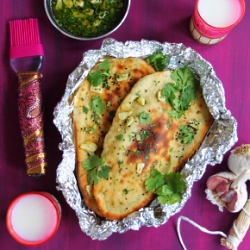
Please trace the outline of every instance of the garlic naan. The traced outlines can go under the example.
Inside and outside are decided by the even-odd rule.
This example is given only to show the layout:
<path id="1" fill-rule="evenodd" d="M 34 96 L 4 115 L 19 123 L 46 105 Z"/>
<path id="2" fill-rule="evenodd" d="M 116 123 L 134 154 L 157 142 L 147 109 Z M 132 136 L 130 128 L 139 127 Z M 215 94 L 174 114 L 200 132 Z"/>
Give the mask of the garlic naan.
<path id="1" fill-rule="evenodd" d="M 111 167 L 108 179 L 101 179 L 94 187 L 94 196 L 102 216 L 112 220 L 117 219 L 121 219 L 133 212 L 147 205 L 154 197 L 153 192 L 145 190 L 145 182 L 150 176 L 152 169 L 155 168 L 164 173 L 176 171 L 191 157 L 200 145 L 209 129 L 213 119 L 202 96 L 200 87 L 195 90 L 196 96 L 190 103 L 189 107 L 181 117 L 177 118 L 170 116 L 173 106 L 163 98 L 162 93 L 165 86 L 169 84 L 176 84 L 171 77 L 172 70 L 160 71 L 144 77 L 137 82 L 118 108 L 111 127 L 105 138 L 102 155 L 104 159 L 104 164 Z M 175 93 L 176 97 L 180 93 Z"/>
<path id="2" fill-rule="evenodd" d="M 97 214 L 102 216 L 96 204 L 92 191 L 92 186 L 89 185 L 86 171 L 83 167 L 82 162 L 86 160 L 94 151 L 96 155 L 100 155 L 103 147 L 103 140 L 111 125 L 115 113 L 119 105 L 125 97 L 130 91 L 134 84 L 141 78 L 156 71 L 154 69 L 148 62 L 142 59 L 130 57 L 132 58 L 106 58 L 110 66 L 106 73 L 104 72 L 107 76 L 102 83 L 95 87 L 91 84 L 87 78 L 82 83 L 76 93 L 74 99 L 74 107 L 73 116 L 76 156 L 77 166 L 76 168 L 78 184 L 84 199 L 86 205 Z M 103 63 L 99 60 L 90 72 L 92 74 L 100 70 Z"/>

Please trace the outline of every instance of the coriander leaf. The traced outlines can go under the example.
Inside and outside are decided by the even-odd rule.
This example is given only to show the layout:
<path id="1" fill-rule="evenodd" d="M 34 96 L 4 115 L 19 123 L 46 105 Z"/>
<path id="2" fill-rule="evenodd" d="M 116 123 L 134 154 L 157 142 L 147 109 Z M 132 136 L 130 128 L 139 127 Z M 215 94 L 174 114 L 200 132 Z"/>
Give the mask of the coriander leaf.
<path id="1" fill-rule="evenodd" d="M 93 95 L 92 100 L 90 103 L 90 107 L 92 111 L 96 114 L 102 114 L 104 111 L 106 106 L 105 105 L 102 101 L 101 97 L 99 96 L 94 96 Z"/>
<path id="2" fill-rule="evenodd" d="M 109 166 L 102 166 L 98 173 L 98 177 L 105 179 L 108 179 L 109 173 L 111 169 L 111 167 Z"/>
<path id="3" fill-rule="evenodd" d="M 176 202 L 180 202 L 182 198 L 182 195 L 178 193 L 176 193 L 171 195 L 165 196 L 158 196 L 158 198 L 157 198 L 159 203 L 162 204 L 171 204 L 169 205 L 176 203 Z"/>
<path id="4" fill-rule="evenodd" d="M 178 90 L 174 84 L 172 83 L 167 83 L 169 84 L 165 84 L 161 92 L 161 96 L 165 98 L 167 105 L 170 101 L 170 97 L 174 94 L 178 92 Z"/>
<path id="5" fill-rule="evenodd" d="M 190 143 L 193 139 L 196 132 L 193 128 L 187 125 L 183 125 L 179 126 L 179 130 L 180 132 L 178 135 L 178 139 L 181 140 L 182 143 L 186 144 Z"/>
<path id="6" fill-rule="evenodd" d="M 196 98 L 196 93 L 198 86 L 198 82 L 197 80 L 190 69 L 186 65 L 184 68 L 180 68 L 176 70 L 175 70 L 171 73 L 171 77 L 176 83 L 177 84 L 169 83 L 165 84 L 163 90 L 162 88 L 161 94 L 164 98 L 165 96 L 166 103 L 170 103 L 173 108 L 176 112 L 168 113 L 174 118 L 180 118 L 190 106 L 190 102 Z"/>
<path id="7" fill-rule="evenodd" d="M 93 185 L 97 184 L 98 183 L 100 179 L 98 175 L 97 174 L 97 168 L 93 168 L 93 169 L 87 171 L 87 174 L 88 184 Z"/>
<path id="8" fill-rule="evenodd" d="M 186 190 L 186 183 L 185 183 L 183 175 L 182 175 L 178 172 L 173 172 L 167 175 L 167 184 L 171 190 L 173 190 L 174 193 L 183 192 Z"/>
<path id="9" fill-rule="evenodd" d="M 83 162 L 82 163 L 82 164 L 84 168 L 84 169 L 89 170 L 90 170 L 97 167 L 101 165 L 102 159 L 100 158 L 96 155 L 91 155 Z"/>
<path id="10" fill-rule="evenodd" d="M 129 192 L 129 190 L 125 189 L 123 189 L 123 193 L 126 194 L 130 193 Z"/>
<path id="11" fill-rule="evenodd" d="M 115 136 L 116 139 L 120 141 L 124 141 L 124 137 L 123 134 L 118 134 L 120 135 Z"/>
<path id="12" fill-rule="evenodd" d="M 192 86 L 188 85 L 188 86 L 184 88 L 181 94 L 180 101 L 181 105 L 181 109 L 184 110 L 188 110 L 190 106 L 190 102 L 196 98 L 196 89 Z"/>
<path id="13" fill-rule="evenodd" d="M 108 72 L 110 68 L 110 62 L 109 61 L 105 59 L 103 62 L 98 65 L 98 69 L 102 70 L 103 71 Z"/>
<path id="14" fill-rule="evenodd" d="M 168 187 L 170 186 L 166 184 L 162 186 L 155 191 L 156 194 L 162 196 L 171 195 L 173 194 L 173 190 L 170 189 L 172 188 Z"/>
<path id="15" fill-rule="evenodd" d="M 154 191 L 157 196 L 158 202 L 162 204 L 173 204 L 177 202 L 181 201 L 183 192 L 186 190 L 186 184 L 183 176 L 179 172 L 175 172 L 167 174 L 160 173 L 157 169 L 154 169 L 151 173 L 151 177 L 145 182 L 145 186 L 148 191 Z"/>
<path id="16" fill-rule="evenodd" d="M 89 110 L 87 107 L 83 107 L 83 112 L 87 114 Z"/>
<path id="17" fill-rule="evenodd" d="M 101 71 L 97 70 L 95 72 L 91 73 L 88 74 L 87 78 L 91 85 L 94 85 L 92 86 L 96 87 L 102 83 L 103 81 L 103 73 L 102 75 Z"/>
<path id="18" fill-rule="evenodd" d="M 98 183 L 101 177 L 102 178 L 107 179 L 110 171 L 111 167 L 107 166 L 103 166 L 104 162 L 104 157 L 100 158 L 96 155 L 90 155 L 83 163 L 82 161 L 82 165 L 87 172 L 87 176 L 88 182 L 90 185 L 94 185 Z M 100 170 L 97 169 L 101 168 L 100 169 Z"/>
<path id="19" fill-rule="evenodd" d="M 161 187 L 161 186 L 165 184 L 166 179 L 165 175 L 160 172 L 156 169 L 153 169 L 151 173 L 151 177 L 150 178 L 146 180 L 145 185 L 146 183 L 146 189 L 149 191 L 154 191 Z"/>
<path id="20" fill-rule="evenodd" d="M 143 140 L 144 140 L 150 137 L 152 134 L 149 130 L 143 130 L 140 134 L 140 139 Z"/>
<path id="21" fill-rule="evenodd" d="M 151 118 L 150 118 L 149 114 L 144 111 L 143 111 L 139 113 L 139 123 L 142 124 L 149 124 L 151 122 Z"/>
<path id="22" fill-rule="evenodd" d="M 172 110 L 168 112 L 168 115 L 173 118 L 180 118 L 182 115 L 182 113 L 178 111 L 174 110 Z"/>
<path id="23" fill-rule="evenodd" d="M 160 71 L 165 69 L 169 63 L 170 59 L 170 57 L 169 55 L 165 55 L 160 51 L 155 51 L 152 55 L 146 58 L 146 61 L 150 63 L 155 69 L 156 71 Z"/>

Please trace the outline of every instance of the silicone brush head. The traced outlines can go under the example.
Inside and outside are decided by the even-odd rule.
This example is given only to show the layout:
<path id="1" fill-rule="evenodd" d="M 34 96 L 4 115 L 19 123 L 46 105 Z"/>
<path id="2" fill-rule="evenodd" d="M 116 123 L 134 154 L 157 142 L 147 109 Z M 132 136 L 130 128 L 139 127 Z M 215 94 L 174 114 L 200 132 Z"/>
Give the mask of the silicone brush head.
<path id="1" fill-rule="evenodd" d="M 37 18 L 28 18 L 30 19 L 20 20 L 16 20 L 10 21 L 10 59 L 17 58 L 27 57 L 40 56 L 44 56 L 43 46 L 40 42 L 40 38 L 39 31 L 38 22 Z"/>

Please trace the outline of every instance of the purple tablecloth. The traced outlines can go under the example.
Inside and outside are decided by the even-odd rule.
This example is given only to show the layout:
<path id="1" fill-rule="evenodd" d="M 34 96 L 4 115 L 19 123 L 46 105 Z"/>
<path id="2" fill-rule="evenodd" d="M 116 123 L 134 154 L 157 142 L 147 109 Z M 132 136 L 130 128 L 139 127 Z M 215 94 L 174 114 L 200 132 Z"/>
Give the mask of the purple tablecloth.
<path id="1" fill-rule="evenodd" d="M 228 151 L 222 163 L 215 166 L 209 166 L 201 180 L 195 183 L 192 189 L 192 196 L 181 211 L 169 219 L 167 223 L 157 228 L 150 228 L 144 227 L 137 231 L 129 231 L 123 234 L 114 234 L 105 241 L 92 240 L 81 231 L 76 215 L 66 202 L 61 192 L 56 190 L 56 169 L 62 158 L 62 152 L 58 149 L 58 145 L 61 141 L 60 135 L 53 123 L 53 112 L 54 108 L 61 98 L 64 92 L 68 75 L 75 69 L 82 59 L 82 54 L 89 49 L 97 49 L 101 46 L 102 40 L 87 42 L 74 40 L 64 36 L 53 27 L 45 15 L 43 0 L 16 0 L 14 1 L 2 1 L 1 7 L 0 46 L 1 51 L 0 74 L 1 78 L 0 99 L 0 174 L 0 214 L 1 218 L 0 229 L 0 248 L 4 250 L 21 249 L 28 248 L 15 242 L 6 230 L 5 219 L 7 208 L 13 199 L 20 194 L 29 191 L 45 191 L 51 193 L 57 197 L 62 207 L 62 218 L 58 232 L 50 241 L 34 249 L 52 250 L 99 249 L 121 250 L 132 249 L 156 249 L 175 250 L 182 249 L 177 237 L 176 228 L 177 220 L 180 215 L 186 216 L 209 230 L 218 230 L 228 234 L 234 220 L 238 215 L 227 211 L 221 212 L 205 198 L 206 181 L 209 176 L 223 170 L 227 170 Z M 200 45 L 193 40 L 189 32 L 189 21 L 194 8 L 195 0 L 189 1 L 184 0 L 168 1 L 140 1 L 132 0 L 130 12 L 122 26 L 110 36 L 119 41 L 148 39 L 162 42 L 181 43 L 196 50 L 203 57 L 212 64 L 217 76 L 222 82 L 225 90 L 226 106 L 238 122 L 238 140 L 237 145 L 250 142 L 250 117 L 249 119 L 250 100 L 249 96 L 250 92 L 250 25 L 250 11 L 247 4 L 244 18 L 221 43 L 213 46 Z M 39 20 L 40 33 L 45 52 L 45 62 L 41 70 L 44 76 L 42 83 L 42 92 L 45 109 L 45 125 L 44 130 L 48 164 L 47 175 L 39 179 L 33 179 L 27 176 L 18 119 L 17 100 L 17 78 L 11 70 L 9 64 L 9 21 L 15 19 L 23 19 L 36 16 Z M 226 249 L 220 245 L 220 236 L 207 235 L 185 221 L 181 223 L 181 233 L 187 248 L 191 250 L 206 249 Z M 248 250 L 250 243 L 250 233 L 249 231 L 240 245 L 239 250 Z"/>

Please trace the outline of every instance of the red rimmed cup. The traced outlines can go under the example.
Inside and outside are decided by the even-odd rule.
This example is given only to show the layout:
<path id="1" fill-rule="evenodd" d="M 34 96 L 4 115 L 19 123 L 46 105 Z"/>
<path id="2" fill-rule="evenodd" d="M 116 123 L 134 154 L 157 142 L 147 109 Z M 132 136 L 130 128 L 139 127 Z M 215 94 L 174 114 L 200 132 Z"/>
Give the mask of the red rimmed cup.
<path id="1" fill-rule="evenodd" d="M 190 31 L 194 39 L 201 44 L 210 45 L 216 44 L 224 39 L 231 30 L 240 22 L 244 15 L 245 11 L 245 1 L 243 0 L 196 0 L 194 12 L 190 22 Z"/>
<path id="2" fill-rule="evenodd" d="M 46 242 L 52 238 L 56 233 L 60 223 L 61 215 L 61 207 L 59 203 L 56 198 L 52 195 L 48 193 L 44 192 L 27 192 L 15 198 L 9 206 L 7 211 L 6 222 L 7 228 L 12 237 L 19 243 L 28 246 L 37 246 L 42 244 Z"/>

